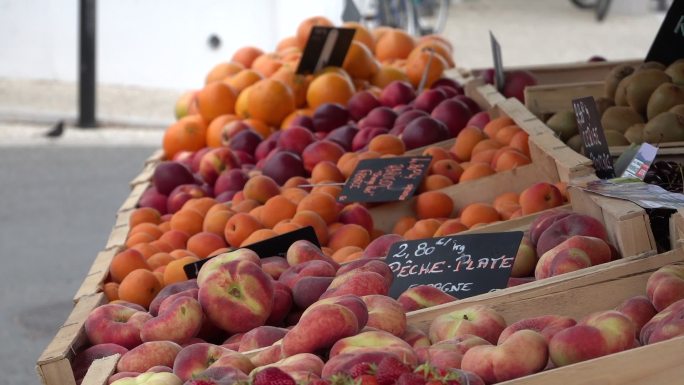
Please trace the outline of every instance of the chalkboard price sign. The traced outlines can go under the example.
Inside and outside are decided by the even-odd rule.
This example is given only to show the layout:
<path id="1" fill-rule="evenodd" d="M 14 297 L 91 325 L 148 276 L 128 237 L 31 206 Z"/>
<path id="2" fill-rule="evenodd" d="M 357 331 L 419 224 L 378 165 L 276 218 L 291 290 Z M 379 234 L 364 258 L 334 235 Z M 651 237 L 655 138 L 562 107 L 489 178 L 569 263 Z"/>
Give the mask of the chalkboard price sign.
<path id="1" fill-rule="evenodd" d="M 396 298 L 408 288 L 419 285 L 431 285 L 460 299 L 470 297 L 506 287 L 510 276 L 514 260 L 523 235 L 521 231 L 510 232 L 458 235 L 398 242 L 391 246 L 386 260 L 394 275 L 394 280 L 390 290 L 390 296 Z"/>
<path id="2" fill-rule="evenodd" d="M 574 99 L 572 102 L 580 135 L 589 158 L 592 160 L 597 176 L 602 179 L 609 179 L 615 177 L 615 173 L 612 160 L 603 128 L 600 121 L 601 116 L 596 105 L 594 98 L 590 96 L 582 98 Z"/>
<path id="3" fill-rule="evenodd" d="M 382 158 L 361 160 L 352 174 L 345 184 L 338 198 L 339 202 L 347 203 L 352 202 L 383 202 L 402 201 L 411 198 L 420 184 L 427 170 L 432 158 L 431 156 L 421 156 L 419 157 L 402 157 Z"/>
<path id="4" fill-rule="evenodd" d="M 666 15 L 647 55 L 645 61 L 656 61 L 668 65 L 679 59 L 684 58 L 684 0 L 674 0 L 671 5 Z"/>

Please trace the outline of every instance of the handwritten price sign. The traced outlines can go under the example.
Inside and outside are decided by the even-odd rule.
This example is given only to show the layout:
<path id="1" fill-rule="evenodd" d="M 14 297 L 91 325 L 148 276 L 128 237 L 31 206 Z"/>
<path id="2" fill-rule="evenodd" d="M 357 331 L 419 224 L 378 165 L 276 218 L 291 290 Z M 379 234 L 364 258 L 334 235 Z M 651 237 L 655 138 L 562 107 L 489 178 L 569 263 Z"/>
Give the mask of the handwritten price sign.
<path id="1" fill-rule="evenodd" d="M 419 285 L 430 285 L 458 298 L 465 298 L 506 287 L 523 233 L 518 231 L 514 232 L 459 235 L 437 238 L 422 239 L 395 243 L 391 247 L 386 260 L 394 275 L 394 280 L 389 293 L 395 299 L 408 288 Z"/>
<path id="2" fill-rule="evenodd" d="M 352 202 L 386 202 L 406 200 L 412 197 L 424 176 L 432 158 L 427 156 L 419 157 L 398 157 L 361 160 L 352 174 L 345 184 L 338 200 L 345 203 Z"/>
<path id="3" fill-rule="evenodd" d="M 606 139 L 600 120 L 601 116 L 592 96 L 572 100 L 573 107 L 578 125 L 578 129 L 589 158 L 592 160 L 597 176 L 602 179 L 609 179 L 615 177 L 615 172 Z"/>

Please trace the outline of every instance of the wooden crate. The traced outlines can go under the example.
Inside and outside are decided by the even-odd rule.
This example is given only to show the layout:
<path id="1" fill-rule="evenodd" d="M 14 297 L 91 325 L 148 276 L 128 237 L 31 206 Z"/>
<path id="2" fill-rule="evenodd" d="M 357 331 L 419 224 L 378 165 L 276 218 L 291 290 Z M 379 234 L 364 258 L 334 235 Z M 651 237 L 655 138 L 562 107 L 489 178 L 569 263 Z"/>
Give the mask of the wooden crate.
<path id="1" fill-rule="evenodd" d="M 71 368 L 71 361 L 75 355 L 75 352 L 87 343 L 87 337 L 83 326 L 88 315 L 93 309 L 106 302 L 105 294 L 99 293 L 81 297 L 75 306 L 73 310 L 39 358 L 36 365 L 36 370 L 43 384 L 48 385 L 75 385 L 76 383 L 73 372 Z"/>
<path id="2" fill-rule="evenodd" d="M 590 96 L 597 98 L 605 96 L 604 81 L 594 81 L 592 82 L 583 82 L 564 84 L 547 85 L 528 87 L 525 90 L 525 105 L 529 111 L 541 119 L 545 119 L 557 112 L 567 110 L 573 111 L 572 100 L 578 98 Z"/>
<path id="3" fill-rule="evenodd" d="M 679 248 L 670 252 L 654 256 L 636 256 L 527 284 L 409 313 L 408 323 L 426 331 L 436 316 L 477 304 L 491 306 L 502 315 L 508 324 L 527 318 L 551 314 L 580 318 L 592 312 L 612 309 L 628 298 L 645 294 L 647 280 L 651 273 L 661 267 L 673 263 L 684 264 L 684 249 Z M 684 375 L 684 336 L 667 341 L 650 345 L 568 366 L 501 383 L 506 385 L 561 384 L 567 385 L 594 384 L 642 384 L 667 385 L 679 383 Z"/>

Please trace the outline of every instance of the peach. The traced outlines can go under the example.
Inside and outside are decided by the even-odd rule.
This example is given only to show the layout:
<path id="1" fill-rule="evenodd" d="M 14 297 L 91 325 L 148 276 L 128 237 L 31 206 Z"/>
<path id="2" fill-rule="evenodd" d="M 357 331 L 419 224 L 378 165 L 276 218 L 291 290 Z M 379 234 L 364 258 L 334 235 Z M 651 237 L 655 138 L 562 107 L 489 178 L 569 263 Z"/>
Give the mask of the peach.
<path id="1" fill-rule="evenodd" d="M 431 323 L 429 329 L 429 334 L 430 340 L 434 343 L 447 339 L 468 334 L 476 335 L 494 344 L 503 330 L 506 326 L 505 321 L 501 315 L 491 308 L 483 305 L 474 305 L 469 307 L 453 311 L 436 317 Z"/>
<path id="2" fill-rule="evenodd" d="M 321 295 L 320 299 L 349 294 L 360 296 L 375 294 L 387 295 L 389 290 L 389 286 L 384 276 L 372 271 L 365 271 L 357 272 L 351 271 L 335 278 L 326 291 Z"/>
<path id="3" fill-rule="evenodd" d="M 366 207 L 358 203 L 354 203 L 344 207 L 340 212 L 338 219 L 338 221 L 344 224 L 356 224 L 361 226 L 367 230 L 370 234 L 373 230 L 374 226 L 373 219 L 370 213 Z"/>
<path id="4" fill-rule="evenodd" d="M 427 334 L 417 327 L 413 325 L 407 324 L 406 331 L 401 337 L 404 341 L 408 343 L 414 350 L 419 348 L 428 347 L 432 344 L 431 343 Z"/>
<path id="5" fill-rule="evenodd" d="M 305 147 L 302 153 L 302 158 L 305 170 L 310 173 L 317 164 L 323 161 L 329 161 L 335 163 L 345 152 L 343 148 L 338 144 L 331 141 L 323 140 L 314 142 Z"/>
<path id="6" fill-rule="evenodd" d="M 539 182 L 529 187 L 520 193 L 520 197 L 519 202 L 521 206 L 523 215 L 527 215 L 533 213 L 546 210 L 552 208 L 557 207 L 563 204 L 563 197 L 559 190 L 552 184 L 544 182 Z"/>
<path id="7" fill-rule="evenodd" d="M 522 239 L 515 257 L 512 269 L 511 276 L 516 278 L 532 276 L 538 261 L 536 251 L 529 238 L 526 234 Z"/>
<path id="8" fill-rule="evenodd" d="M 140 373 L 128 371 L 126 372 L 120 372 L 110 377 L 110 385 L 122 385 L 145 384 L 158 384 L 177 385 L 181 385 L 182 381 L 172 373 L 164 372 L 150 372 Z M 120 375 L 123 373 L 128 373 L 125 375 Z"/>
<path id="9" fill-rule="evenodd" d="M 269 325 L 281 325 L 293 308 L 293 297 L 291 289 L 286 285 L 277 281 L 273 281 L 274 295 L 273 307 L 269 316 L 266 322 Z"/>
<path id="10" fill-rule="evenodd" d="M 407 342 L 396 336 L 385 331 L 368 331 L 338 340 L 330 349 L 329 358 L 342 354 L 367 352 L 370 351 L 384 351 L 396 354 L 398 356 L 403 358 L 404 362 L 414 364 L 417 362 L 417 357 L 412 347 Z"/>
<path id="11" fill-rule="evenodd" d="M 131 349 L 141 344 L 140 331 L 144 323 L 153 317 L 149 313 L 118 304 L 104 304 L 92 310 L 88 315 L 84 324 L 85 332 L 91 344 L 95 345 L 107 343 L 111 343 L 116 344 L 128 349 Z"/>
<path id="12" fill-rule="evenodd" d="M 684 298 L 684 266 L 676 265 L 668 265 L 660 268 L 650 276 L 647 282 L 647 295 L 653 304 L 656 310 L 661 311 L 673 303 Z"/>
<path id="13" fill-rule="evenodd" d="M 263 325 L 268 318 L 273 307 L 274 295 L 272 280 L 258 265 L 250 261 L 242 260 L 236 260 L 219 266 L 216 270 L 208 274 L 204 280 L 199 283 L 199 301 L 211 321 L 225 331 L 232 333 L 248 331 L 255 327 Z"/>
<path id="14" fill-rule="evenodd" d="M 393 234 L 386 234 L 372 240 L 365 249 L 362 258 L 385 258 L 389 250 L 394 243 L 399 242 L 405 240 L 401 235 Z"/>
<path id="15" fill-rule="evenodd" d="M 78 353 L 76 355 L 71 363 L 71 366 L 76 380 L 82 379 L 85 375 L 93 361 L 97 359 L 110 356 L 116 354 L 124 355 L 129 350 L 115 343 L 103 343 L 101 344 L 93 345 Z"/>
<path id="16" fill-rule="evenodd" d="M 279 194 L 280 192 L 280 188 L 276 182 L 271 178 L 265 175 L 256 175 L 250 178 L 249 178 L 242 190 L 245 198 L 248 199 L 252 199 L 264 205 L 270 198 Z"/>
<path id="17" fill-rule="evenodd" d="M 254 369 L 254 365 L 247 356 L 239 352 L 229 350 L 225 350 L 221 355 L 216 361 L 209 366 L 209 368 L 218 368 L 222 367 L 227 368 L 234 368 L 239 370 L 244 373 L 249 373 Z"/>
<path id="18" fill-rule="evenodd" d="M 219 346 L 232 350 L 237 351 L 239 347 L 241 341 L 245 334 L 246 333 L 235 333 L 223 341 L 223 343 Z"/>
<path id="19" fill-rule="evenodd" d="M 416 349 L 417 354 L 420 362 L 427 363 L 439 369 L 460 368 L 463 356 L 469 349 L 475 346 L 492 346 L 489 342 L 479 337 L 472 335 L 465 335 L 445 340 L 424 348 Z"/>
<path id="20" fill-rule="evenodd" d="M 169 297 L 161 306 L 158 316 L 147 321 L 143 325 L 140 331 L 140 337 L 143 342 L 152 341 L 160 341 L 167 340 L 181 344 L 196 336 L 202 327 L 203 317 L 202 307 L 195 298 L 186 296 L 180 296 L 175 298 Z"/>
<path id="21" fill-rule="evenodd" d="M 458 162 L 452 159 L 442 159 L 444 160 L 439 160 L 432 165 L 431 170 L 432 174 L 445 176 L 451 180 L 454 184 L 458 182 L 464 170 L 459 164 Z"/>
<path id="22" fill-rule="evenodd" d="M 265 347 L 270 346 L 277 341 L 283 338 L 286 333 L 287 333 L 288 329 L 271 326 L 261 326 L 246 332 L 242 337 L 238 349 L 239 352 L 243 352 Z"/>
<path id="23" fill-rule="evenodd" d="M 275 280 L 277 280 L 283 272 L 289 268 L 290 266 L 285 258 L 278 256 L 274 256 L 270 257 L 262 258 L 261 261 L 262 270 L 265 272 Z"/>
<path id="24" fill-rule="evenodd" d="M 323 360 L 319 357 L 310 353 L 302 353 L 283 358 L 278 361 L 271 364 L 255 368 L 249 375 L 253 377 L 263 370 L 273 367 L 277 368 L 289 375 L 298 383 L 302 383 L 308 381 L 319 378 L 322 372 L 324 364 Z"/>
<path id="25" fill-rule="evenodd" d="M 537 332 L 530 330 L 521 330 L 514 333 L 503 343 L 497 346 L 486 346 L 482 345 L 473 347 L 464 354 L 461 366 L 462 370 L 473 372 L 481 378 L 488 384 L 505 381 L 529 375 L 543 370 L 547 363 L 549 354 L 546 340 Z"/>
<path id="26" fill-rule="evenodd" d="M 125 371 L 144 372 L 153 367 L 158 365 L 162 365 L 172 367 L 175 359 L 178 354 L 182 349 L 180 345 L 170 341 L 151 341 L 145 342 L 122 355 L 117 364 L 117 371 L 121 372 Z"/>
<path id="27" fill-rule="evenodd" d="M 537 255 L 541 256 L 548 251 L 572 236 L 577 235 L 589 236 L 602 239 L 607 242 L 608 238 L 607 233 L 602 223 L 596 219 L 587 215 L 577 214 L 571 214 L 554 222 L 540 235 L 536 245 L 537 251 Z"/>
<path id="28" fill-rule="evenodd" d="M 196 375 L 204 371 L 217 361 L 221 356 L 230 352 L 230 350 L 220 346 L 208 343 L 197 343 L 183 347 L 179 352 L 172 364 L 173 371 L 181 380 L 186 381 L 192 378 Z"/>
<path id="29" fill-rule="evenodd" d="M 637 296 L 627 299 L 617 306 L 615 310 L 619 311 L 627 316 L 634 323 L 636 336 L 638 338 L 642 328 L 645 324 L 657 314 L 657 311 L 649 299 L 645 296 L 641 295 L 642 296 Z"/>
<path id="30" fill-rule="evenodd" d="M 673 303 L 656 315 L 641 328 L 640 341 L 644 344 L 650 344 L 670 339 L 679 336 L 684 335 L 684 299 Z"/>
<path id="31" fill-rule="evenodd" d="M 314 260 L 322 260 L 329 263 L 331 265 L 336 269 L 340 266 L 329 257 L 324 254 L 319 247 L 306 240 L 297 240 L 288 249 L 286 255 L 287 262 L 292 266 L 294 266 L 307 261 Z"/>
<path id="32" fill-rule="evenodd" d="M 151 303 L 149 307 L 149 311 L 151 315 L 156 316 L 158 312 L 160 306 L 163 301 L 170 296 L 174 294 L 193 289 L 198 289 L 197 282 L 195 279 L 190 279 L 190 280 L 178 282 L 165 286 L 155 297 Z"/>
<path id="33" fill-rule="evenodd" d="M 277 362 L 279 360 L 282 358 L 282 346 L 278 344 L 266 348 L 262 350 L 255 354 L 250 358 L 255 367 L 260 367 Z"/>
<path id="34" fill-rule="evenodd" d="M 388 286 L 391 286 L 394 277 L 389 265 L 383 261 L 375 259 L 360 259 L 343 265 L 337 270 L 336 276 L 340 276 L 353 271 L 357 272 L 370 271 L 380 274 L 385 278 Z"/>
<path id="35" fill-rule="evenodd" d="M 544 212 L 537 216 L 530 226 L 529 233 L 530 240 L 535 247 L 540 237 L 544 231 L 554 223 L 559 220 L 573 213 L 568 210 L 562 210 L 558 209 Z"/>
<path id="36" fill-rule="evenodd" d="M 427 285 L 416 285 L 418 286 L 413 286 L 401 293 L 397 299 L 398 301 L 406 312 L 422 309 L 450 302 L 457 300 L 457 298 L 452 296 L 433 286 Z"/>
<path id="37" fill-rule="evenodd" d="M 282 341 L 282 352 L 285 357 L 291 356 L 300 353 L 313 353 L 320 349 L 330 347 L 338 340 L 355 334 L 359 331 L 358 322 L 353 312 L 346 307 L 341 305 L 327 303 L 315 305 L 309 308 L 307 312 L 303 314 L 299 321 L 285 336 Z"/>
<path id="38" fill-rule="evenodd" d="M 618 311 L 605 311 L 591 314 L 574 326 L 559 331 L 552 337 L 549 343 L 549 351 L 552 362 L 558 366 L 563 366 L 625 350 L 633 346 L 634 340 L 635 327 L 631 320 Z"/>
<path id="39" fill-rule="evenodd" d="M 249 261 L 258 265 L 261 265 L 261 260 L 257 254 L 251 250 L 243 248 L 220 254 L 210 259 L 202 265 L 197 275 L 196 285 L 200 285 L 210 274 L 219 269 L 223 265 L 238 260 Z"/>
<path id="40" fill-rule="evenodd" d="M 210 150 L 201 157 L 199 168 L 199 174 L 206 183 L 213 185 L 220 174 L 227 169 L 239 168 L 240 164 L 240 161 L 232 150 L 226 147 L 221 147 Z"/>
<path id="41" fill-rule="evenodd" d="M 433 236 L 438 237 L 449 235 L 456 234 L 460 232 L 468 230 L 468 227 L 463 224 L 459 219 L 448 219 L 440 224 L 440 225 L 435 232 Z"/>
<path id="42" fill-rule="evenodd" d="M 292 297 L 295 304 L 301 309 L 305 309 L 318 300 L 320 297 L 327 289 L 333 280 L 333 277 L 328 277 L 309 276 L 300 278 L 292 288 Z"/>
<path id="43" fill-rule="evenodd" d="M 240 370 L 232 367 L 212 366 L 196 375 L 191 379 L 185 382 L 183 385 L 215 385 L 239 383 L 245 382 L 249 379 L 248 375 L 244 373 Z"/>
<path id="44" fill-rule="evenodd" d="M 535 269 L 535 279 L 542 279 L 596 265 L 610 261 L 611 255 L 611 250 L 607 243 L 601 239 L 589 236 L 576 235 L 568 238 L 543 254 L 540 258 Z"/>
<path id="45" fill-rule="evenodd" d="M 354 313 L 358 322 L 359 329 L 362 329 L 366 324 L 369 318 L 368 309 L 361 297 L 354 295 L 343 295 L 319 300 L 315 304 L 336 304 L 344 306 Z M 303 312 L 308 312 L 308 309 Z"/>
<path id="46" fill-rule="evenodd" d="M 399 337 L 405 333 L 407 323 L 405 311 L 401 304 L 396 300 L 385 295 L 368 295 L 361 297 L 366 304 L 368 311 L 368 320 L 366 326 L 385 331 Z"/>
<path id="47" fill-rule="evenodd" d="M 305 277 L 334 277 L 336 274 L 336 270 L 334 266 L 324 260 L 313 259 L 291 266 L 280 275 L 278 281 L 286 285 L 291 289 L 294 287 L 297 282 Z"/>
<path id="48" fill-rule="evenodd" d="M 531 318 L 523 319 L 511 324 L 503 330 L 498 340 L 498 344 L 502 344 L 504 342 L 514 333 L 520 330 L 532 330 L 539 333 L 548 341 L 558 332 L 569 327 L 576 325 L 576 321 L 569 317 L 553 315 L 547 315 Z"/>

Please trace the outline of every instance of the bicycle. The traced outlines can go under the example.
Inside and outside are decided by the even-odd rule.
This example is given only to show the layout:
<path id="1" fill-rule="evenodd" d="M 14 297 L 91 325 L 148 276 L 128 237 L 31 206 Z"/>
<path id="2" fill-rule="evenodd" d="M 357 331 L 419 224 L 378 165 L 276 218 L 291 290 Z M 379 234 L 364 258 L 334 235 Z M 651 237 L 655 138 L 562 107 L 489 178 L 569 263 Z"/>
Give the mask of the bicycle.
<path id="1" fill-rule="evenodd" d="M 448 14 L 449 0 L 345 0 L 345 10 L 343 15 L 351 15 L 344 20 L 361 22 L 367 27 L 372 28 L 383 26 L 402 29 L 414 36 L 419 36 L 440 33 L 444 30 Z"/>

